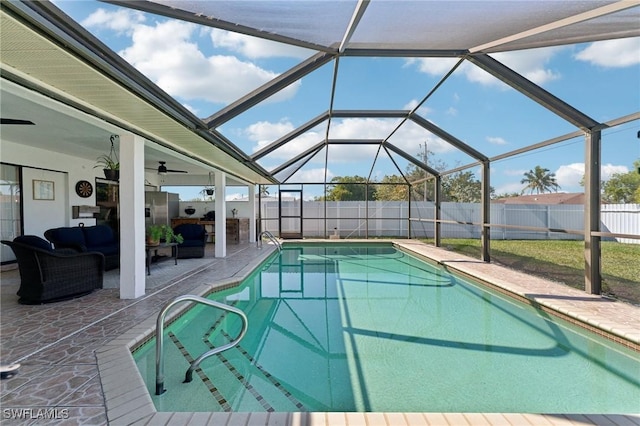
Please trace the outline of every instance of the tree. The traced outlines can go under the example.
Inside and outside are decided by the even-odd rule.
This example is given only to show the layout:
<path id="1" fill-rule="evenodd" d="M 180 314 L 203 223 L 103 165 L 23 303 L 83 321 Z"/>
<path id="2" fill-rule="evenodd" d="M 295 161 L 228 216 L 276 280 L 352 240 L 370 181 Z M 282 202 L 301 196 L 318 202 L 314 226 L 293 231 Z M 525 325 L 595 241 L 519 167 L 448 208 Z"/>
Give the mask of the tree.
<path id="1" fill-rule="evenodd" d="M 331 183 L 329 184 L 326 199 L 328 201 L 356 201 L 367 200 L 371 201 L 375 200 L 375 185 L 365 185 L 368 179 L 358 176 L 350 176 L 340 177 L 338 176 L 331 179 Z"/>
<path id="2" fill-rule="evenodd" d="M 481 181 L 475 177 L 475 174 L 471 171 L 459 172 L 445 176 L 442 180 L 442 191 L 443 201 L 450 201 L 463 203 L 472 203 L 481 201 Z M 491 186 L 490 190 L 490 194 L 494 194 L 494 190 Z"/>
<path id="3" fill-rule="evenodd" d="M 495 196 L 492 196 L 492 199 L 500 199 L 507 198 L 518 197 L 522 194 L 518 192 L 506 192 L 508 193 L 495 194 Z"/>
<path id="4" fill-rule="evenodd" d="M 602 189 L 602 200 L 607 203 L 640 203 L 640 159 L 634 162 L 634 168 L 632 171 L 625 173 L 616 173 L 612 175 L 610 179 L 603 184 Z"/>
<path id="5" fill-rule="evenodd" d="M 528 188 L 532 195 L 534 191 L 538 194 L 546 192 L 551 192 L 551 190 L 557 191 L 560 187 L 558 184 L 554 173 L 551 173 L 549 169 L 543 168 L 537 165 L 534 169 L 524 173 L 524 177 L 520 182 L 527 185 L 522 189 L 522 195 Z"/>
<path id="6" fill-rule="evenodd" d="M 404 201 L 408 200 L 408 186 L 404 178 L 398 175 L 392 175 L 386 176 L 379 183 L 375 185 L 375 196 L 376 200 L 393 201 Z"/>

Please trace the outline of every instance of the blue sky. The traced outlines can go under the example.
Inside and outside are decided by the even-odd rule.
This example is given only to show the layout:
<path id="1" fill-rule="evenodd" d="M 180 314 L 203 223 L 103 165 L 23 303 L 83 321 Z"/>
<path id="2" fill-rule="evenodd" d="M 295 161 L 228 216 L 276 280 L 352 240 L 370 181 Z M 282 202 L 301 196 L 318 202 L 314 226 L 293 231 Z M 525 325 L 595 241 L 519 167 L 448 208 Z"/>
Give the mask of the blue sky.
<path id="1" fill-rule="evenodd" d="M 54 3 L 199 117 L 205 118 L 305 59 L 315 52 L 155 16 L 94 1 L 58 1 Z M 422 116 L 489 157 L 575 131 L 573 126 L 469 63 L 464 63 L 418 111 Z M 504 53 L 492 56 L 597 121 L 605 122 L 640 110 L 640 38 Z M 334 107 L 338 109 L 412 109 L 457 62 L 449 59 L 368 58 L 341 58 L 339 65 L 339 76 Z M 329 109 L 333 62 L 217 129 L 247 153 L 252 153 Z M 557 145 L 491 164 L 491 183 L 497 193 L 520 192 L 523 172 L 540 165 L 555 173 L 562 192 L 578 192 L 582 190 L 579 184 L 584 168 L 584 141 L 581 137 Z M 350 175 L 381 177 L 397 173 L 390 159 L 383 152 L 372 170 L 376 147 L 334 146 L 329 152 L 328 177 Z M 602 173 L 605 180 L 613 173 L 629 171 L 640 156 L 639 122 L 603 131 Z M 417 157 L 427 144 L 430 164 L 443 163 L 451 168 L 473 162 L 470 158 L 418 126 L 405 125 L 389 141 Z M 399 121 L 386 119 L 339 119 L 332 122 L 330 138 L 385 138 Z M 324 139 L 325 125 L 311 131 L 262 159 L 259 163 L 269 170 Z M 318 181 L 324 178 L 324 151 L 295 174 L 294 181 Z M 407 161 L 393 157 L 404 172 Z"/>

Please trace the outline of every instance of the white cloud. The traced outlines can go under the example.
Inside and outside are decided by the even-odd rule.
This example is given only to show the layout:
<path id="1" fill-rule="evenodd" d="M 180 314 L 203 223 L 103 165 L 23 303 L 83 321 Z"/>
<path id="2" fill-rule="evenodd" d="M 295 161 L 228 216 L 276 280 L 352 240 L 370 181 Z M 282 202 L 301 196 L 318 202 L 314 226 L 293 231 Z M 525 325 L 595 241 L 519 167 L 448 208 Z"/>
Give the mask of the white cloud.
<path id="1" fill-rule="evenodd" d="M 411 65 L 416 64 L 419 71 L 436 77 L 443 76 L 452 69 L 455 64 L 460 60 L 456 58 L 411 58 L 406 61 L 406 65 Z"/>
<path id="2" fill-rule="evenodd" d="M 95 27 L 113 29 L 131 34 L 132 44 L 120 52 L 121 56 L 172 96 L 187 100 L 202 100 L 215 103 L 230 103 L 276 77 L 277 73 L 261 68 L 253 63 L 241 60 L 233 56 L 223 55 L 205 56 L 196 43 L 198 35 L 202 35 L 197 25 L 180 21 L 165 21 L 156 23 L 152 26 L 141 24 L 142 20 L 135 14 L 129 13 L 100 11 L 86 20 L 87 24 Z M 301 84 L 296 82 L 273 96 L 269 101 L 275 101 L 292 98 Z"/>
<path id="3" fill-rule="evenodd" d="M 560 185 L 561 189 L 567 190 L 569 188 L 574 187 L 578 187 L 581 179 L 584 174 L 584 163 L 572 163 L 574 164 L 563 165 L 558 168 L 555 173 L 557 182 Z"/>
<path id="4" fill-rule="evenodd" d="M 630 171 L 626 166 L 616 165 L 609 164 L 602 165 L 601 170 L 601 174 L 602 180 L 608 181 L 613 174 L 620 173 L 624 174 Z"/>
<path id="5" fill-rule="evenodd" d="M 564 47 L 551 47 L 547 48 L 531 49 L 520 51 L 497 53 L 492 56 L 496 59 L 538 85 L 543 85 L 548 82 L 559 79 L 561 77 L 559 73 L 550 69 L 546 68 L 546 66 L 554 56 L 566 48 Z"/>
<path id="6" fill-rule="evenodd" d="M 640 37 L 631 38 L 601 41 L 592 43 L 574 56 L 578 60 L 588 62 L 594 65 L 611 68 L 632 66 L 640 63 Z"/>
<path id="7" fill-rule="evenodd" d="M 565 190 L 574 190 L 580 187 L 580 181 L 584 174 L 584 163 L 571 163 L 573 164 L 563 165 L 558 168 L 555 173 L 558 184 Z M 609 180 L 612 175 L 616 173 L 626 173 L 630 170 L 626 166 L 614 165 L 609 163 L 601 166 L 601 180 L 605 181 Z"/>
<path id="8" fill-rule="evenodd" d="M 524 185 L 518 182 L 513 182 L 495 187 L 495 194 L 499 195 L 503 194 L 516 193 L 521 193 L 522 190 Z"/>
<path id="9" fill-rule="evenodd" d="M 256 150 L 258 150 L 277 139 L 294 130 L 294 126 L 291 122 L 284 120 L 276 123 L 272 123 L 265 121 L 261 121 L 253 124 L 248 127 L 245 132 L 248 136 L 250 140 L 257 143 Z"/>
<path id="10" fill-rule="evenodd" d="M 548 48 L 532 49 L 520 51 L 498 53 L 491 55 L 496 59 L 538 85 L 542 85 L 550 81 L 559 79 L 561 74 L 546 67 L 551 58 L 564 48 L 559 46 Z M 417 64 L 419 71 L 434 76 L 444 76 L 456 63 L 458 59 L 450 58 L 422 58 L 408 60 L 407 65 Z M 480 68 L 468 62 L 464 62 L 454 74 L 462 73 L 469 81 L 488 86 L 504 87 L 504 83 Z"/>
<path id="11" fill-rule="evenodd" d="M 421 116 L 424 117 L 428 115 L 432 112 L 432 109 L 422 105 L 417 109 L 416 113 Z M 418 105 L 419 101 L 415 99 L 412 99 L 403 106 L 403 109 L 408 110 L 412 110 Z"/>
<path id="12" fill-rule="evenodd" d="M 127 34 L 133 32 L 134 28 L 145 21 L 145 17 L 143 13 L 138 11 L 123 9 L 113 12 L 109 12 L 104 9 L 99 8 L 80 23 L 85 27 L 89 28 L 93 27 L 98 28 L 102 28 L 112 30 L 119 34 Z"/>
<path id="13" fill-rule="evenodd" d="M 214 46 L 221 47 L 240 53 L 245 56 L 254 59 L 258 58 L 281 57 L 288 57 L 306 59 L 316 52 L 311 50 L 250 36 L 238 33 L 234 33 L 218 29 L 211 29 L 210 36 Z"/>
<path id="14" fill-rule="evenodd" d="M 489 136 L 485 139 L 490 143 L 496 145 L 505 145 L 509 143 L 503 138 L 501 137 L 493 137 Z"/>
<path id="15" fill-rule="evenodd" d="M 291 181 L 303 183 L 313 183 L 324 182 L 325 176 L 325 168 L 315 168 L 313 169 L 306 169 L 300 170 L 293 175 Z M 335 175 L 327 168 L 327 181 L 330 181 Z"/>
<path id="16" fill-rule="evenodd" d="M 330 139 L 382 139 L 391 133 L 400 121 L 396 119 L 350 118 L 332 121 Z M 407 122 L 391 137 L 390 142 L 414 157 L 420 150 L 420 145 L 426 143 L 429 150 L 434 153 L 442 153 L 454 150 L 450 145 L 412 122 Z M 284 120 L 276 123 L 263 121 L 255 123 L 247 127 L 245 131 L 249 139 L 255 143 L 252 152 L 258 151 L 296 128 L 291 122 Z M 303 134 L 266 156 L 265 160 L 283 162 L 294 157 L 326 138 L 324 124 Z M 330 161 L 341 162 L 358 161 L 362 159 L 373 160 L 378 147 L 374 145 L 331 145 Z"/>

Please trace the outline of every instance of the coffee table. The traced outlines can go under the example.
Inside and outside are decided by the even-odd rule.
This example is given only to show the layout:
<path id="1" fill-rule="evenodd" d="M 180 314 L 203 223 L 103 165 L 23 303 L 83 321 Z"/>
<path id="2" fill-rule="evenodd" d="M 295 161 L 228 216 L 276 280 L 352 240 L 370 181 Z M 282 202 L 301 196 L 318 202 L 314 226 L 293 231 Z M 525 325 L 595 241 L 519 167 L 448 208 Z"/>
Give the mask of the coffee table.
<path id="1" fill-rule="evenodd" d="M 178 253 L 178 243 L 162 243 L 155 245 L 145 245 L 146 257 L 147 275 L 150 275 L 151 253 L 153 251 L 156 257 L 158 249 L 165 248 L 171 248 L 171 255 L 174 259 L 175 265 L 177 265 Z"/>

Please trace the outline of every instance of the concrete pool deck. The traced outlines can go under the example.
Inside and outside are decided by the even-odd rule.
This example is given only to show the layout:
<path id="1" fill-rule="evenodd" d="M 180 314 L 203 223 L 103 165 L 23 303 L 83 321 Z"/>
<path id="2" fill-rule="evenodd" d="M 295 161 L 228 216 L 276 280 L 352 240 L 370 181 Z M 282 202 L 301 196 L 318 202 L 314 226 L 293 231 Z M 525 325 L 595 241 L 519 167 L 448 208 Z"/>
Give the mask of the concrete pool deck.
<path id="1" fill-rule="evenodd" d="M 176 268 L 171 261 L 153 265 L 147 281 L 147 295 L 135 300 L 120 300 L 116 288 L 106 288 L 79 299 L 47 305 L 27 306 L 17 304 L 17 271 L 2 272 L 0 322 L 2 363 L 19 362 L 23 365 L 19 374 L 1 382 L 2 424 L 44 424 L 43 418 L 36 418 L 37 410 L 49 410 L 62 424 L 235 425 L 342 425 L 511 424 L 591 425 L 616 424 L 640 425 L 640 415 L 589 415 L 450 413 L 157 413 L 129 350 L 155 330 L 155 319 L 163 304 L 181 294 L 201 294 L 213 288 L 239 282 L 275 249 L 266 243 L 263 249 L 257 249 L 253 243 L 228 248 L 228 258 L 183 259 Z M 410 240 L 394 240 L 396 245 L 437 262 L 461 273 L 479 278 L 497 289 L 512 292 L 538 306 L 584 322 L 636 350 L 640 347 L 640 307 L 587 294 L 581 291 Z M 116 286 L 113 272 L 105 283 L 105 287 Z M 32 417 L 26 421 L 19 414 Z"/>

